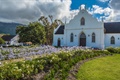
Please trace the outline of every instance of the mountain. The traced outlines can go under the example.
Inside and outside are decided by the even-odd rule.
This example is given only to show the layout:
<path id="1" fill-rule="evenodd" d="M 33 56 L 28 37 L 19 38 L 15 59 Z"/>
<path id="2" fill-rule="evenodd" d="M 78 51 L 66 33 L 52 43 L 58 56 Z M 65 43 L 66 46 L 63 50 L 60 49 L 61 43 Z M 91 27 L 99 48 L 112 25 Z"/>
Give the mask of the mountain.
<path id="1" fill-rule="evenodd" d="M 16 33 L 16 27 L 21 25 L 23 24 L 15 23 L 10 23 L 0 22 L 0 34 L 6 34 L 15 35 Z"/>

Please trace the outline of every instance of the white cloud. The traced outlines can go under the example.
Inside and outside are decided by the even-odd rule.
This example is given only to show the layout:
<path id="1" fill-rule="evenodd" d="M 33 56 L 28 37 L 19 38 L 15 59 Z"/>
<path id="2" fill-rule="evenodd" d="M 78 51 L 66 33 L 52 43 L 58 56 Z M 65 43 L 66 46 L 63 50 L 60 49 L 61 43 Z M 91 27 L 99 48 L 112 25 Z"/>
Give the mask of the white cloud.
<path id="1" fill-rule="evenodd" d="M 101 2 L 106 2 L 110 0 L 108 0 L 98 0 Z"/>
<path id="2" fill-rule="evenodd" d="M 112 9 L 108 7 L 104 8 L 97 5 L 93 5 L 91 10 L 92 14 L 103 14 L 107 16 L 111 14 L 112 10 Z"/>
<path id="3" fill-rule="evenodd" d="M 78 14 L 79 10 L 77 9 L 78 10 L 74 10 L 70 11 L 70 14 L 65 16 L 63 19 L 63 21 L 66 21 L 64 19 L 66 19 L 67 24 L 72 18 L 73 20 L 74 16 Z"/>
<path id="4" fill-rule="evenodd" d="M 14 22 L 27 23 L 31 21 L 35 21 L 39 19 L 38 18 L 41 16 L 44 16 L 53 15 L 55 19 L 56 18 L 61 19 L 65 17 L 66 15 L 70 15 L 71 13 L 70 9 L 71 1 L 72 0 L 0 0 L 0 21 L 7 21 L 12 22 L 10 21 Z"/>
<path id="5" fill-rule="evenodd" d="M 120 0 L 101 0 L 99 1 L 104 2 L 109 1 L 108 5 L 110 5 L 106 8 L 104 8 L 97 6 L 99 5 L 93 5 L 93 8 L 88 10 L 90 11 L 90 13 L 94 15 L 95 14 L 104 14 L 104 16 L 102 16 L 98 19 L 100 19 L 104 18 L 106 20 L 104 21 L 109 21 L 110 22 L 111 21 L 116 22 L 120 22 L 120 7 L 119 9 L 120 5 Z"/>
<path id="6" fill-rule="evenodd" d="M 110 7 L 113 9 L 113 13 L 109 16 L 112 17 L 110 16 L 115 16 L 113 17 L 112 18 L 113 21 L 117 21 L 118 22 L 119 21 L 120 23 L 120 0 L 111 0 L 109 3 Z"/>
<path id="7" fill-rule="evenodd" d="M 100 17 L 97 19 L 100 20 L 104 19 L 106 21 L 112 21 L 112 20 L 114 16 L 114 10 L 109 7 L 104 8 L 97 5 L 93 5 L 91 9 L 89 7 L 89 10 L 88 10 L 90 14 L 94 15 L 99 14 L 100 15 L 104 15 Z"/>
<path id="8" fill-rule="evenodd" d="M 75 10 L 70 10 L 70 8 L 72 1 L 70 0 L 0 0 L 0 21 L 9 22 L 27 23 L 28 23 L 32 21 L 37 21 L 40 16 L 44 16 L 53 15 L 54 19 L 59 19 L 63 20 L 64 23 L 65 20 L 66 19 L 68 23 L 69 21 L 69 20 L 73 18 L 79 11 L 79 9 Z M 92 15 L 97 14 L 102 14 L 100 15 L 104 14 L 104 16 L 101 16 L 104 17 L 106 21 L 120 21 L 120 7 L 119 9 L 120 4 L 120 0 L 112 0 L 109 2 L 109 6 L 105 8 L 101 7 L 97 5 L 93 5 L 92 8 L 90 8 L 88 9 L 89 13 L 94 14 Z M 104 2 L 105 2 L 110 0 L 101 0 L 99 1 Z M 99 18 L 101 19 L 101 17 Z M 84 8 L 84 5 L 83 6 Z"/>

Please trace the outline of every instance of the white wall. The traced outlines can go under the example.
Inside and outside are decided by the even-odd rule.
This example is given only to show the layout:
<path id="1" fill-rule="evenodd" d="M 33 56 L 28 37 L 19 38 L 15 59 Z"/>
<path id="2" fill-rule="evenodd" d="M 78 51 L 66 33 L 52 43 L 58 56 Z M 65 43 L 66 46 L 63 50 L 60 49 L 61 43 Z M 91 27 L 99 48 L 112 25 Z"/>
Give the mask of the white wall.
<path id="1" fill-rule="evenodd" d="M 64 46 L 64 35 L 56 34 L 55 34 L 53 38 L 53 46 L 57 46 L 58 40 L 60 37 L 61 45 L 62 46 Z"/>
<path id="2" fill-rule="evenodd" d="M 66 30 L 67 35 L 65 36 L 67 40 L 65 40 L 67 46 L 79 46 L 79 43 L 80 35 L 83 31 L 84 32 L 86 36 L 86 46 L 89 47 L 93 47 L 102 48 L 101 45 L 102 43 L 101 42 L 105 40 L 101 40 L 104 38 L 100 37 L 105 34 L 101 34 L 101 29 L 80 29 L 78 30 Z M 96 36 L 95 38 L 96 42 L 94 44 L 92 41 L 92 33 L 94 32 Z M 74 35 L 74 41 L 72 42 L 70 42 L 70 34 L 73 33 Z M 76 36 L 75 37 L 75 35 L 76 35 Z"/>
<path id="3" fill-rule="evenodd" d="M 111 47 L 109 46 L 116 47 L 120 47 L 120 33 L 114 33 L 116 34 L 112 33 L 107 33 L 109 34 L 105 34 L 105 47 Z M 111 37 L 114 36 L 115 40 L 115 44 L 111 44 Z"/>

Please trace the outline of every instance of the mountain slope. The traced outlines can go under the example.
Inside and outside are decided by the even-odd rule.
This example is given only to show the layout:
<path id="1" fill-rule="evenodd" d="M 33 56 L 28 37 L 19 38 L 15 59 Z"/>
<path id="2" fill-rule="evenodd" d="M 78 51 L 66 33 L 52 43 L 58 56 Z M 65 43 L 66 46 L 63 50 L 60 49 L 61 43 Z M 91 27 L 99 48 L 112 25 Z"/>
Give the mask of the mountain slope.
<path id="1" fill-rule="evenodd" d="M 0 34 L 6 34 L 15 35 L 16 33 L 16 27 L 20 25 L 21 25 L 23 24 L 15 23 L 10 23 L 0 22 Z"/>

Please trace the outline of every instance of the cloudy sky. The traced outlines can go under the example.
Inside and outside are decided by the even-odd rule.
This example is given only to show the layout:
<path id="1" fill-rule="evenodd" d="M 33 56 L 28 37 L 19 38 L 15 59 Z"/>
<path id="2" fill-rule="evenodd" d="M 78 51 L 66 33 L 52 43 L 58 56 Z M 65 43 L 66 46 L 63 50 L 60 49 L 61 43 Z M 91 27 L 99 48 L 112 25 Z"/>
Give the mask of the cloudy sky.
<path id="1" fill-rule="evenodd" d="M 104 21 L 120 21 L 120 0 L 0 0 L 0 21 L 5 22 L 14 22 L 27 24 L 32 21 L 37 21 L 40 16 L 44 16 L 53 15 L 54 19 L 60 19 L 64 22 L 66 19 L 67 21 L 67 22 L 75 16 L 79 11 L 79 9 L 80 5 L 85 4 L 88 11 L 91 14 L 99 20 L 104 19 Z"/>

